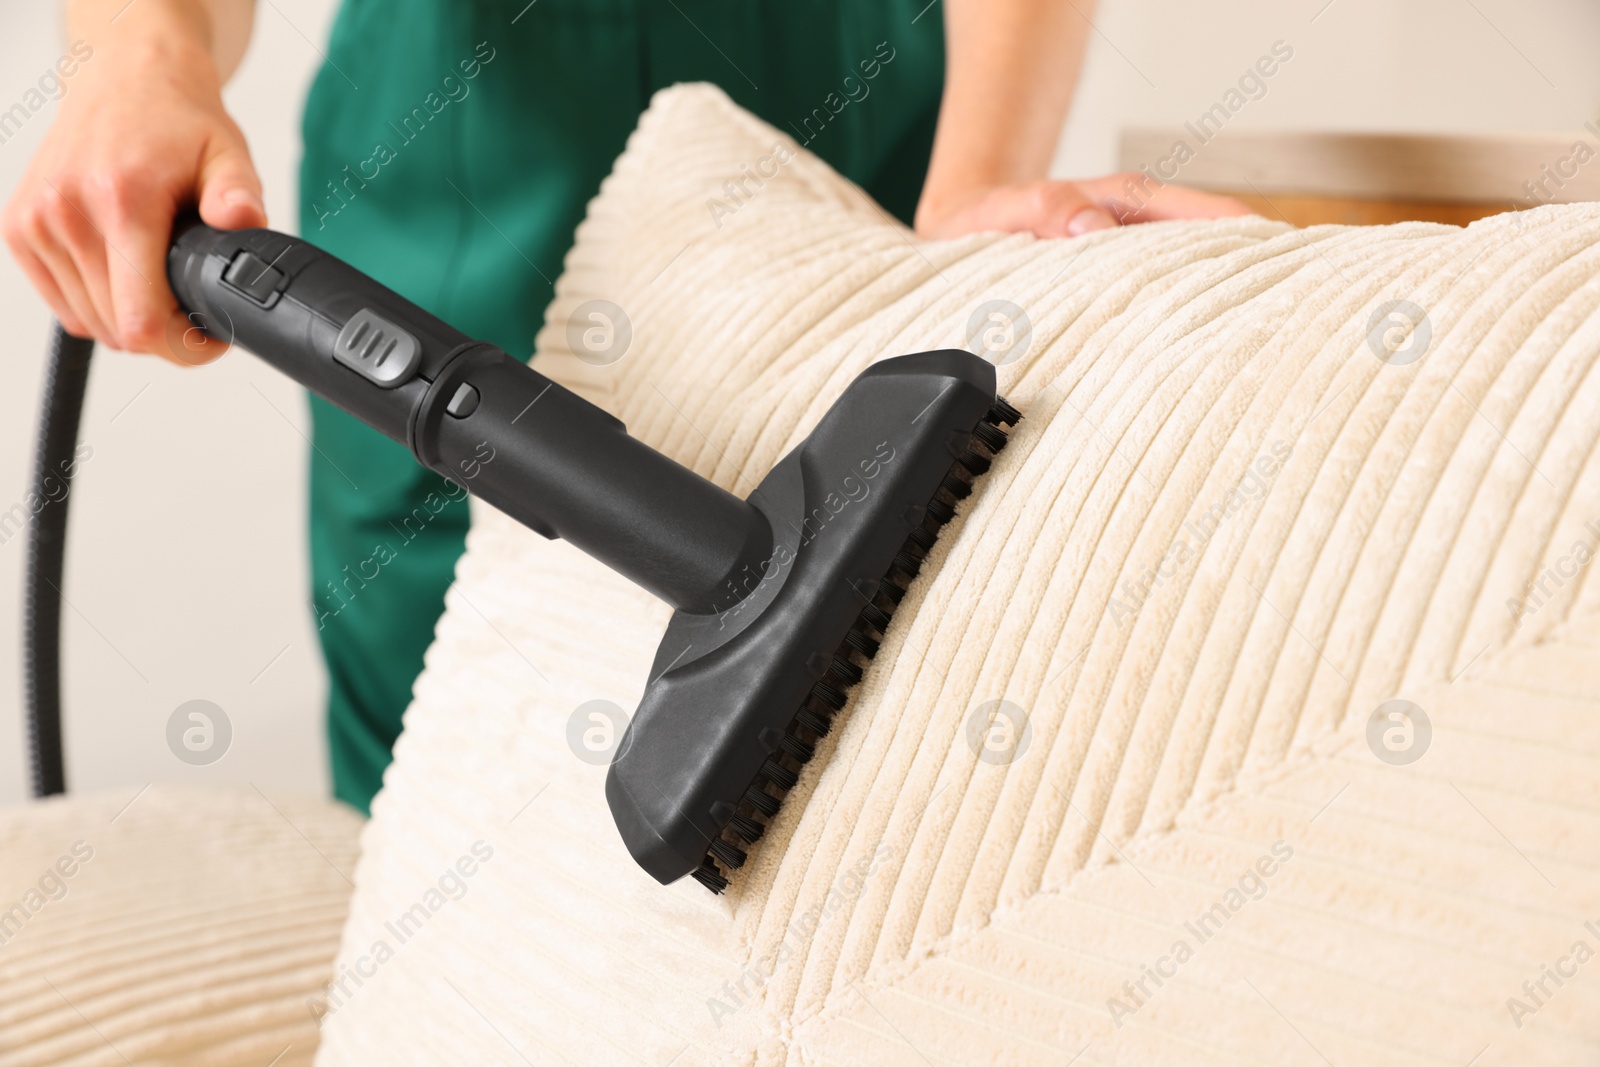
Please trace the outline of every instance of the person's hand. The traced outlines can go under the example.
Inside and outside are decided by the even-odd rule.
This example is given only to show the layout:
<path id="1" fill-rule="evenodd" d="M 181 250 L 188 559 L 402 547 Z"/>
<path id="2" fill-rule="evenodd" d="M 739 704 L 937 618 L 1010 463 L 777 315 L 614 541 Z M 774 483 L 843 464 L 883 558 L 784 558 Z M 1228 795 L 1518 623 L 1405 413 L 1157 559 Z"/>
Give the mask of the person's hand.
<path id="1" fill-rule="evenodd" d="M 976 232 L 1028 232 L 1044 238 L 1071 237 L 1120 225 L 1159 220 L 1224 218 L 1254 214 L 1249 207 L 1236 199 L 1169 184 L 1159 185 L 1142 173 L 1127 173 L 1079 181 L 1050 180 L 997 186 L 948 203 L 920 203 L 915 222 L 918 235 L 930 238 L 948 238 Z"/>
<path id="2" fill-rule="evenodd" d="M 167 284 L 165 262 L 174 217 L 183 206 L 196 205 L 204 222 L 223 229 L 267 225 L 259 181 L 240 130 L 224 111 L 217 68 L 206 45 L 166 24 L 160 33 L 142 32 L 160 23 L 151 22 L 103 37 L 69 83 L 55 121 L 0 217 L 0 230 L 16 259 L 67 331 L 122 349 L 155 354 L 186 364 L 209 362 L 227 347 L 189 328 Z"/>

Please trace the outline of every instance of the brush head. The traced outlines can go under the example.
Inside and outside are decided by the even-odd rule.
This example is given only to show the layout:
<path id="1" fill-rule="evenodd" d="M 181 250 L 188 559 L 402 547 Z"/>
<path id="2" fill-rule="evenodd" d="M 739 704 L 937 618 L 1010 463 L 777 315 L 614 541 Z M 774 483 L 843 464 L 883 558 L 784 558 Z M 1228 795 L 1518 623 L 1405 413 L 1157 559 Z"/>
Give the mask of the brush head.
<path id="1" fill-rule="evenodd" d="M 690 874 L 714 892 L 722 892 L 814 752 L 878 645 L 902 596 L 938 534 L 1006 441 L 1005 429 L 1021 415 L 995 393 L 994 366 L 966 351 L 947 350 L 900 357 L 875 364 L 853 381 L 804 442 L 781 460 L 747 498 L 772 524 L 772 556 L 730 579 L 729 608 L 713 615 L 676 611 L 658 649 L 646 691 L 617 749 L 607 777 L 606 795 L 619 831 L 635 861 L 664 885 Z"/>

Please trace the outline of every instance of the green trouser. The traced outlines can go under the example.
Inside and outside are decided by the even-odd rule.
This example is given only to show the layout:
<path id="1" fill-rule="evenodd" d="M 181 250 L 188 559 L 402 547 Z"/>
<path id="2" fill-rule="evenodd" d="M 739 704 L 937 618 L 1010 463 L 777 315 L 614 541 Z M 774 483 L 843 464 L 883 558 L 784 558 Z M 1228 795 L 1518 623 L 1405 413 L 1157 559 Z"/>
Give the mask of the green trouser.
<path id="1" fill-rule="evenodd" d="M 790 133 L 905 221 L 910 219 L 926 170 L 943 78 L 942 12 L 915 0 L 345 0 L 306 107 L 301 190 L 301 234 L 468 334 L 526 359 L 575 228 L 654 91 L 679 82 L 713 81 L 744 107 Z M 335 794 L 364 812 L 377 791 L 470 521 L 464 492 L 416 464 L 407 450 L 315 397 L 310 465 L 312 601 L 330 680 L 328 727 Z"/>

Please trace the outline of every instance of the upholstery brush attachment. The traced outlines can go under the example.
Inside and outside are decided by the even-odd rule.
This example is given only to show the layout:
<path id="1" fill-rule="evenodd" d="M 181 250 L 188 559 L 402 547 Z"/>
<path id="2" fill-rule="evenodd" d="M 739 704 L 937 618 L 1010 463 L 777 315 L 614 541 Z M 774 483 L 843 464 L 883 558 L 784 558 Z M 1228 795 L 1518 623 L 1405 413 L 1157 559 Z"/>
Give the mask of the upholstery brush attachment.
<path id="1" fill-rule="evenodd" d="M 971 353 L 946 349 L 874 363 L 846 388 L 810 433 L 743 500 L 629 436 L 620 421 L 489 344 L 473 340 L 353 268 L 307 243 L 269 230 L 218 231 L 191 218 L 179 222 L 167 261 L 172 289 L 196 329 L 249 349 L 308 388 L 411 450 L 417 460 L 545 537 L 565 539 L 674 607 L 641 700 L 613 758 L 604 790 L 621 838 L 641 868 L 664 884 L 689 874 L 715 893 L 726 888 L 841 712 L 939 534 L 1003 447 L 1019 413 L 996 394 L 994 367 Z"/>
<path id="2" fill-rule="evenodd" d="M 734 575 L 729 606 L 713 614 L 675 613 L 657 652 L 648 687 L 613 759 L 605 789 L 615 820 L 636 860 L 663 883 L 688 873 L 714 892 L 722 893 L 833 725 L 873 657 L 909 584 L 917 577 L 938 535 L 1003 446 L 1019 412 L 995 395 L 993 366 L 966 351 L 939 351 L 893 358 L 873 365 L 846 388 L 808 437 L 773 468 L 748 497 L 770 519 L 774 546 L 767 559 Z"/>

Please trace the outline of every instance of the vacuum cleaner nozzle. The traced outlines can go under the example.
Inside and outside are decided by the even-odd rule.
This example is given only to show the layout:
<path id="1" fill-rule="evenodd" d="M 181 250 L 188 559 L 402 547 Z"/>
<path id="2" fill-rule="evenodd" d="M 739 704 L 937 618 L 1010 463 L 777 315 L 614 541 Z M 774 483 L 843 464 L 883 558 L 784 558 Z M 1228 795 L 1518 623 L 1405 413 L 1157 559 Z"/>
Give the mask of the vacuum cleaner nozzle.
<path id="1" fill-rule="evenodd" d="M 867 369 L 841 395 L 810 434 L 743 500 L 629 436 L 620 421 L 489 344 L 474 341 L 358 271 L 303 241 L 267 230 L 218 231 L 189 218 L 176 229 L 167 264 L 173 292 L 196 325 L 225 341 L 240 343 L 321 396 L 408 447 L 421 464 L 458 482 L 469 469 L 471 492 L 546 537 L 562 537 L 676 608 L 657 653 L 645 693 L 612 761 L 605 792 L 620 834 L 637 863 L 664 884 L 688 874 L 721 893 L 840 711 L 941 528 L 1001 448 L 1020 414 L 995 393 L 995 368 L 970 352 L 946 350 L 888 359 Z"/>
<path id="2" fill-rule="evenodd" d="M 736 576 L 743 595 L 733 606 L 712 615 L 675 612 L 656 655 L 647 689 L 613 759 L 605 788 L 613 816 L 633 857 L 663 884 L 689 873 L 717 893 L 727 886 L 727 871 L 739 867 L 845 702 L 941 528 L 1007 439 L 1004 429 L 1018 414 L 995 395 L 994 367 L 965 351 L 937 351 L 886 360 L 870 367 L 845 390 L 802 444 L 782 459 L 748 497 L 771 522 L 774 549 L 767 559 Z"/>

